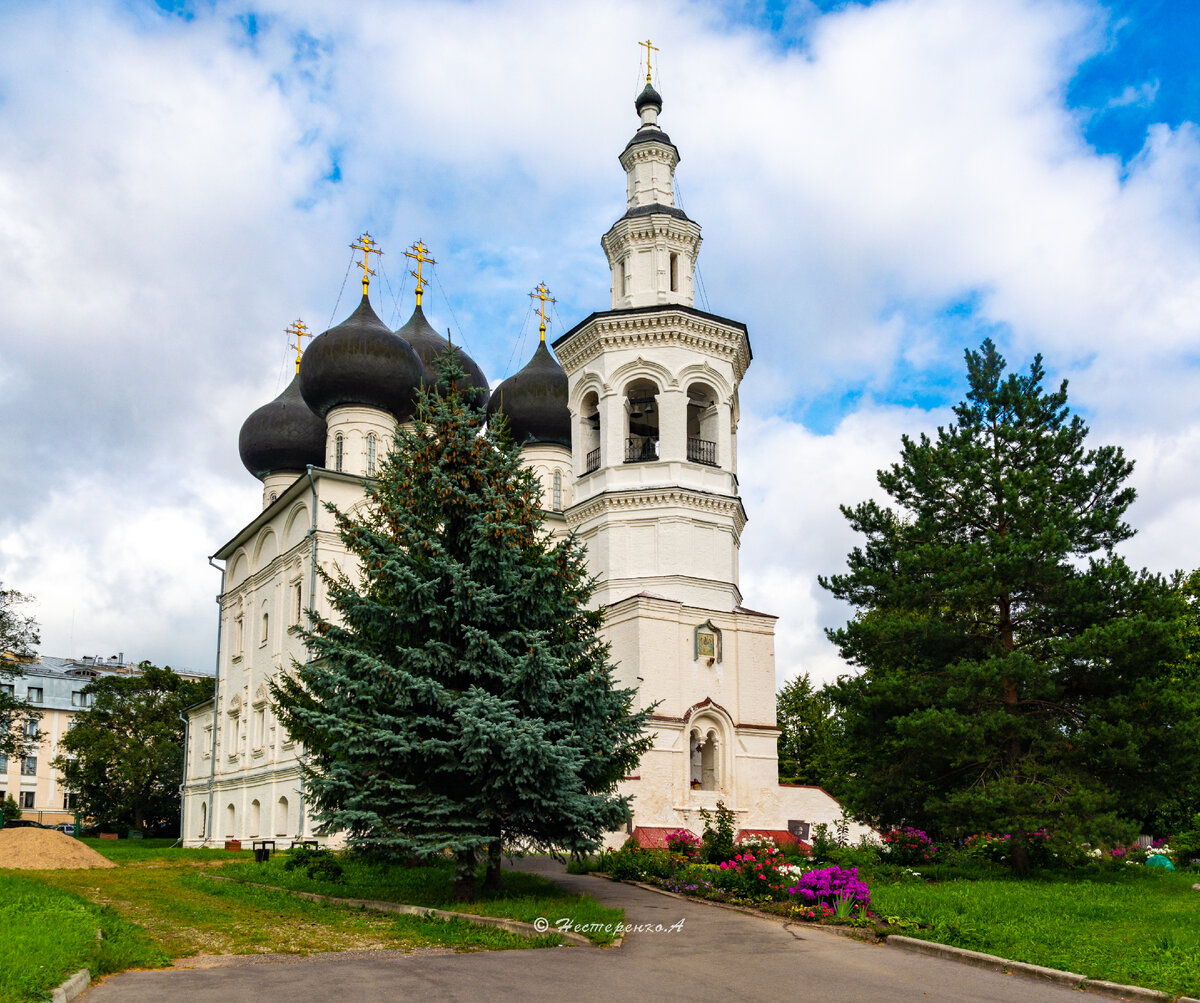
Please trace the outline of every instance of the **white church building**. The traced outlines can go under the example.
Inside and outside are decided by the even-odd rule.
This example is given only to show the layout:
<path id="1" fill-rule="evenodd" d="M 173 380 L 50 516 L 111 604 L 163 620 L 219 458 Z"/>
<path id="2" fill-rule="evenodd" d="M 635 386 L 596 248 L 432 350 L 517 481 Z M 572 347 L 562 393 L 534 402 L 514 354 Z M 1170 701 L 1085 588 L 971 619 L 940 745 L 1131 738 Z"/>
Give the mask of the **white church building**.
<path id="1" fill-rule="evenodd" d="M 679 827 L 702 832 L 701 812 L 722 802 L 735 813 L 739 829 L 809 836 L 812 825 L 839 821 L 841 805 L 818 787 L 781 786 L 777 781 L 774 616 L 743 607 L 737 556 L 747 517 L 737 490 L 738 390 L 752 357 L 745 324 L 696 309 L 692 287 L 701 229 L 674 204 L 674 175 L 680 152 L 657 123 L 663 100 L 649 82 L 636 100 L 639 126 L 619 157 L 627 177 L 627 209 L 602 238 L 612 277 L 610 309 L 591 314 L 548 347 L 543 338 L 529 364 L 490 394 L 488 414 L 504 411 L 528 465 L 542 481 L 547 526 L 554 534 L 577 532 L 586 545 L 620 685 L 636 689 L 641 707 L 658 703 L 649 723 L 654 745 L 620 789 L 634 798 L 631 831 L 648 844 Z M 219 845 L 226 840 L 338 838 L 319 831 L 306 806 L 301 770 L 304 751 L 274 719 L 268 698 L 268 680 L 308 652 L 291 631 L 308 607 L 332 615 L 315 570 L 349 565 L 326 502 L 345 512 L 362 503 L 364 478 L 372 478 L 398 423 L 412 419 L 415 388 L 436 380 L 435 359 L 450 346 L 426 321 L 421 306 L 423 245 L 413 246 L 418 260 L 417 306 L 410 320 L 394 333 L 374 314 L 366 294 L 350 318 L 313 339 L 285 392 L 247 418 L 238 443 L 244 464 L 263 484 L 263 509 L 213 556 L 223 562 L 215 697 L 190 711 L 182 815 L 185 846 Z M 484 373 L 467 358 L 468 373 L 482 401 L 489 393 Z M 868 831 L 852 824 L 852 839 Z"/>

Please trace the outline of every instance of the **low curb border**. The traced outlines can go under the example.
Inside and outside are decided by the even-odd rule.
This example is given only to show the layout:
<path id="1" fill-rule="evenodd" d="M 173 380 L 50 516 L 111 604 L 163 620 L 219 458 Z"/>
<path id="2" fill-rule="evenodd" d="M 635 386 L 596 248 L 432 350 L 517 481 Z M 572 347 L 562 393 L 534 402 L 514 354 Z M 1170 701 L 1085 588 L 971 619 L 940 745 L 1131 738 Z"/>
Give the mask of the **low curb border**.
<path id="1" fill-rule="evenodd" d="M 1176 996 L 1164 992 L 1089 978 L 1083 975 L 1005 959 L 997 956 L 899 935 L 887 935 L 873 941 L 857 936 L 848 928 L 815 925 L 744 906 L 682 895 L 651 884 L 635 881 L 624 881 L 624 883 L 669 897 L 755 916 L 785 926 L 796 925 L 806 929 L 862 941 L 890 945 L 896 948 L 1003 973 L 1038 979 L 1081 991 L 1138 1003 L 1200 1003 L 1198 999 L 1188 996 Z M 600 872 L 592 872 L 593 876 L 616 880 Z"/>
<path id="2" fill-rule="evenodd" d="M 375 900 L 342 898 L 294 890 L 252 882 L 240 882 L 235 879 L 219 875 L 201 874 L 206 879 L 227 882 L 276 891 L 313 901 L 324 902 L 375 911 L 445 919 L 460 919 L 480 925 L 502 929 L 521 936 L 542 936 L 552 933 L 580 946 L 598 947 L 582 935 L 553 928 L 539 930 L 532 924 L 506 918 L 436 909 L 431 907 Z"/>
<path id="3" fill-rule="evenodd" d="M 51 1003 L 67 1003 L 77 997 L 89 986 L 91 981 L 90 970 L 85 968 L 77 971 L 52 991 L 51 998 Z"/>
<path id="4" fill-rule="evenodd" d="M 1155 990 L 1094 979 L 1078 974 L 1010 960 L 996 956 L 900 935 L 889 935 L 884 942 L 900 949 L 954 961 L 975 967 L 1038 979 L 1081 991 L 1141 1003 L 1200 1003 L 1190 996 L 1178 996 Z"/>

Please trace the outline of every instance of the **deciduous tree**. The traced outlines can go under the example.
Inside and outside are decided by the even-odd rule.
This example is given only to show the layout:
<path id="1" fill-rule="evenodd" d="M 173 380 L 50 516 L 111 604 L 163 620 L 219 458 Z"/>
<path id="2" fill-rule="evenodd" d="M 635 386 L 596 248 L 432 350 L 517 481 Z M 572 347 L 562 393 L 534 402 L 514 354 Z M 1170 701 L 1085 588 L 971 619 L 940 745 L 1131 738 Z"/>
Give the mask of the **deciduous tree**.
<path id="1" fill-rule="evenodd" d="M 22 661 L 33 657 L 35 648 L 39 641 L 38 626 L 32 618 L 21 613 L 20 607 L 30 600 L 17 591 L 0 587 L 0 756 L 19 758 L 32 753 L 37 740 L 28 734 L 27 723 L 40 717 L 36 709 L 21 697 L 16 680 L 20 674 Z"/>
<path id="2" fill-rule="evenodd" d="M 160 668 L 143 661 L 134 675 L 105 675 L 88 683 L 83 690 L 90 707 L 76 715 L 60 743 L 61 753 L 52 763 L 62 774 L 64 786 L 75 794 L 80 814 L 106 828 L 132 828 L 143 832 L 176 826 L 179 818 L 179 793 L 184 755 L 184 725 L 180 718 L 182 710 L 213 695 L 212 681 L 184 679 L 167 667 Z"/>

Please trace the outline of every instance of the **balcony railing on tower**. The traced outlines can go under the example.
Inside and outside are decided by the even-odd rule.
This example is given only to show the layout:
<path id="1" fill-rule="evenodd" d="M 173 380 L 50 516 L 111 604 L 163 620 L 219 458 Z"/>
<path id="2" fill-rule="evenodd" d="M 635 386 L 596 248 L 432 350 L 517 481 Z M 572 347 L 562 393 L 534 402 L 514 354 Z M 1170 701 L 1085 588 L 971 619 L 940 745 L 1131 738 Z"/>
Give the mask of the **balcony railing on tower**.
<path id="1" fill-rule="evenodd" d="M 625 463 L 654 461 L 658 459 L 658 438 L 643 436 L 631 436 L 626 439 Z"/>
<path id="2" fill-rule="evenodd" d="M 717 466 L 717 446 L 716 442 L 694 437 L 687 437 L 687 459 L 692 462 L 713 466 Z"/>
<path id="3" fill-rule="evenodd" d="M 598 469 L 600 465 L 600 447 L 596 447 L 588 452 L 585 459 L 585 473 L 589 473 Z"/>

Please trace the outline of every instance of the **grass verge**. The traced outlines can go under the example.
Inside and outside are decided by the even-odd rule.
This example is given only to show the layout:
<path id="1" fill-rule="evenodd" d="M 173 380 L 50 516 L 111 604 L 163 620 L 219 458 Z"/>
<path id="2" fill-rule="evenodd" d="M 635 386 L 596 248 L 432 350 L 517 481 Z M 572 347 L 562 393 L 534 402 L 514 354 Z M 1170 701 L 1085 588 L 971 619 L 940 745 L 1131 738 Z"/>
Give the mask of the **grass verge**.
<path id="1" fill-rule="evenodd" d="M 0 1003 L 15 1003 L 48 998 L 51 990 L 80 968 L 88 968 L 95 975 L 124 970 L 131 967 L 161 967 L 170 963 L 170 957 L 143 931 L 108 907 L 91 903 L 74 894 L 23 876 L 0 872 Z"/>
<path id="2" fill-rule="evenodd" d="M 1002 877 L 934 882 L 870 880 L 873 913 L 899 922 L 905 935 L 1098 978 L 1178 994 L 1200 996 L 1200 892 L 1191 888 L 1196 874 L 1166 872 L 1155 868 L 1131 867 L 1109 872 L 1090 872 L 1087 877 L 1052 875 L 1020 879 Z"/>
<path id="3" fill-rule="evenodd" d="M 264 864 L 236 862 L 220 868 L 219 873 L 240 882 L 253 882 L 339 897 L 360 898 L 405 903 L 455 911 L 508 918 L 530 923 L 542 916 L 553 926 L 558 918 L 569 918 L 589 931 L 584 935 L 600 946 L 611 944 L 615 934 L 599 928 L 612 927 L 624 921 L 624 910 L 606 907 L 589 897 L 567 892 L 540 876 L 509 870 L 503 872 L 504 887 L 496 893 L 481 893 L 475 903 L 456 903 L 453 893 L 453 864 L 447 860 L 420 867 L 384 864 L 347 857 L 340 858 L 344 873 L 336 882 L 310 878 L 301 871 L 284 869 L 285 854 L 277 854 Z"/>

